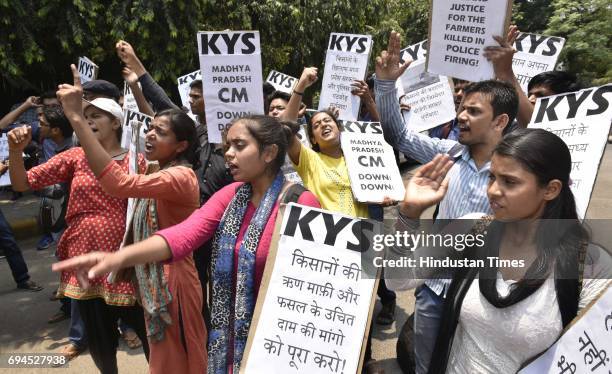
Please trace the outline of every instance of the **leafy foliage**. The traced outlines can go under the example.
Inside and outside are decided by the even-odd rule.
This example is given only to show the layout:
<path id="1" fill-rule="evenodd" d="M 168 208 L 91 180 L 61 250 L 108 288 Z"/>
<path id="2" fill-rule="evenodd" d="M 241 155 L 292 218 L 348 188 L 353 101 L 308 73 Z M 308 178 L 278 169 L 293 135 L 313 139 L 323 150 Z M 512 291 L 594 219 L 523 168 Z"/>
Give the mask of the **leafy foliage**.
<path id="1" fill-rule="evenodd" d="M 371 34 L 374 40 L 372 59 L 385 47 L 389 32 L 394 29 L 402 34 L 405 46 L 427 38 L 429 2 L 420 0 L 184 0 L 0 0 L 0 84 L 4 93 L 13 96 L 29 91 L 40 92 L 70 78 L 68 65 L 76 62 L 79 56 L 86 55 L 100 66 L 100 78 L 121 83 L 120 64 L 113 47 L 117 39 L 125 39 L 132 44 L 154 78 L 173 95 L 177 95 L 175 78 L 198 68 L 196 34 L 197 30 L 260 30 L 264 75 L 272 68 L 299 77 L 303 66 L 322 66 L 330 32 Z M 601 83 L 611 81 L 612 56 L 610 51 L 611 11 L 607 0 L 522 0 L 514 5 L 514 20 L 522 30 L 562 36 L 568 39 L 562 58 L 565 68 L 579 74 L 584 80 Z"/>
<path id="2" fill-rule="evenodd" d="M 575 73 L 587 84 L 598 85 L 612 82 L 612 9 L 609 0 L 584 0 L 579 2 L 568 0 L 555 0 L 553 4 L 554 11 L 548 24 L 547 34 L 565 37 L 566 41 L 561 57 L 564 69 Z"/>

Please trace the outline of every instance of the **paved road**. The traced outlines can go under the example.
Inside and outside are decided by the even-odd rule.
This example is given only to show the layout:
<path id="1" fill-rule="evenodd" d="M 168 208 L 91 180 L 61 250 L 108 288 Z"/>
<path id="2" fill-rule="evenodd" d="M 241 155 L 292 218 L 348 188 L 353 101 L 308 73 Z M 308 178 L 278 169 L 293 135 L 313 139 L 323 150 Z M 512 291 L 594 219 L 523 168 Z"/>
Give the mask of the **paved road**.
<path id="1" fill-rule="evenodd" d="M 54 262 L 53 254 L 50 250 L 39 252 L 35 250 L 36 238 L 32 238 L 20 242 L 33 279 L 46 287 L 43 291 L 36 293 L 17 291 L 11 277 L 10 272 L 5 260 L 0 260 L 0 352 L 57 352 L 67 341 L 68 321 L 52 325 L 47 324 L 47 318 L 57 311 L 60 303 L 49 301 L 49 297 L 58 284 L 58 276 L 50 271 L 50 264 Z M 375 327 L 373 338 L 373 357 L 382 361 L 387 373 L 400 373 L 395 360 L 395 347 L 397 334 L 408 315 L 412 313 L 414 300 L 411 291 L 398 294 L 398 307 L 396 311 L 396 322 L 388 328 Z M 608 145 L 593 194 L 588 214 L 589 218 L 609 218 L 612 214 L 612 151 Z M 147 373 L 145 357 L 140 350 L 129 350 L 125 344 L 121 342 L 118 355 L 120 373 Z M 65 373 L 88 373 L 96 371 L 90 356 L 86 353 L 70 363 L 68 369 L 38 369 L 0 370 L 9 373 L 56 373 L 60 370 Z M 409 168 L 402 173 L 406 179 L 410 176 Z M 393 209 L 389 209 L 386 216 L 393 215 Z M 375 316 L 381 305 L 376 305 Z"/>

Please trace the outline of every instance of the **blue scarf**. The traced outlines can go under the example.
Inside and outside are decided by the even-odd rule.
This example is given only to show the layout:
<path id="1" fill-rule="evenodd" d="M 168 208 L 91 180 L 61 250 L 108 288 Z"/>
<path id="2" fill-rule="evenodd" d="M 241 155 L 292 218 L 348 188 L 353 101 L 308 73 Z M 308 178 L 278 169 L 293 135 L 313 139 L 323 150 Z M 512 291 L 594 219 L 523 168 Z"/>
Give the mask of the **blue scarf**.
<path id="1" fill-rule="evenodd" d="M 246 231 L 239 249 L 235 289 L 234 285 L 234 253 L 238 234 L 244 218 L 248 203 L 252 196 L 252 186 L 248 182 L 238 188 L 234 197 L 225 211 L 214 237 L 212 253 L 212 289 L 211 328 L 208 339 L 208 374 L 222 374 L 227 372 L 229 353 L 233 352 L 233 372 L 238 373 L 246 344 L 255 304 L 254 280 L 255 276 L 255 253 L 263 231 L 285 182 L 283 174 L 279 172 L 260 203 Z M 233 349 L 229 346 L 233 343 Z"/>

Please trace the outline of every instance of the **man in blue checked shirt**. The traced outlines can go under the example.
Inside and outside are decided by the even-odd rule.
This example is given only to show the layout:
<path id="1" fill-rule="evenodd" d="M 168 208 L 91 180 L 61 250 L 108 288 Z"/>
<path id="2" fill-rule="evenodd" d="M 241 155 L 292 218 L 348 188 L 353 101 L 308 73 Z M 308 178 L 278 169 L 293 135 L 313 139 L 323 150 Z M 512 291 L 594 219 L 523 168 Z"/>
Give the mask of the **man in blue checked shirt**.
<path id="1" fill-rule="evenodd" d="M 376 61 L 376 72 L 375 93 L 386 140 L 401 152 L 422 163 L 430 162 L 438 153 L 446 153 L 455 159 L 455 164 L 448 174 L 450 178 L 448 192 L 439 205 L 438 219 L 455 219 L 471 213 L 482 213 L 491 214 L 491 210 L 486 193 L 489 176 L 490 162 L 492 151 L 509 128 L 517 113 L 518 107 L 518 98 L 514 87 L 508 83 L 492 80 L 484 81 L 472 84 L 465 89 L 463 104 L 458 113 L 457 119 L 459 131 L 458 141 L 428 137 L 412 130 L 404 124 L 400 111 L 395 84 L 410 62 L 400 65 L 400 38 L 398 33 L 392 32 L 390 37 L 387 51 L 383 51 Z M 414 327 L 416 373 L 426 373 L 437 334 L 446 292 L 451 279 L 430 279 L 414 293 L 416 297 Z"/>

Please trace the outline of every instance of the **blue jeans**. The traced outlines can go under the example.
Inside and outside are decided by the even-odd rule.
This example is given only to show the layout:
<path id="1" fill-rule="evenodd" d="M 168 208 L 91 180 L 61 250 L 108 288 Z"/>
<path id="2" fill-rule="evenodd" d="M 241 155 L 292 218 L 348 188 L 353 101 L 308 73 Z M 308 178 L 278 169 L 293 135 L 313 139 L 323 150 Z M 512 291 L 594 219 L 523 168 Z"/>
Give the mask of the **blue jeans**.
<path id="1" fill-rule="evenodd" d="M 414 325 L 415 369 L 415 374 L 426 374 L 430 363 L 438 332 L 443 312 L 444 302 L 444 298 L 439 296 L 426 285 L 423 285 L 416 289 L 415 294 L 416 298 L 415 302 Z"/>
<path id="2" fill-rule="evenodd" d="M 30 278 L 27 266 L 23 257 L 21 251 L 16 242 L 12 231 L 1 210 L 0 211 L 0 249 L 3 250 L 15 281 L 18 284 L 28 281 Z"/>
<path id="3" fill-rule="evenodd" d="M 59 300 L 62 304 L 60 308 L 65 314 L 70 315 L 69 334 L 69 341 L 80 350 L 83 350 L 87 348 L 87 336 L 84 323 L 80 315 L 80 311 L 76 300 L 65 297 Z"/>

